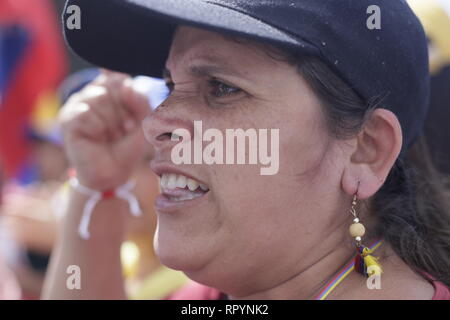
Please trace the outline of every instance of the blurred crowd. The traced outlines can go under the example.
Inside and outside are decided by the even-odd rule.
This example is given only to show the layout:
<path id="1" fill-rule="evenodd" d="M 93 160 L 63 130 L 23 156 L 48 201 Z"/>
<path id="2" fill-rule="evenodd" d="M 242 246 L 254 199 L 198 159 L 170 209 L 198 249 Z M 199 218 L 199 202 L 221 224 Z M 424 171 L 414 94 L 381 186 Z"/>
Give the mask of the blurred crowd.
<path id="1" fill-rule="evenodd" d="M 39 299 L 51 251 L 58 237 L 57 232 L 67 199 L 68 179 L 70 170 L 63 147 L 63 140 L 57 126 L 57 112 L 67 99 L 97 77 L 98 70 L 76 60 L 66 51 L 58 21 L 58 11 L 63 1 L 54 2 L 47 0 L 34 1 L 31 8 L 29 0 L 1 0 L 0 5 L 0 175 L 1 196 L 0 215 L 0 299 Z M 158 191 L 158 182 L 148 165 L 151 154 L 150 148 L 136 171 L 136 185 L 134 189 L 144 215 L 130 223 L 128 236 L 122 247 L 123 272 L 127 279 L 127 291 L 130 298 L 143 299 L 157 299 L 165 296 L 185 283 L 186 279 L 182 273 L 172 271 L 161 266 L 155 256 L 153 248 L 153 236 L 156 226 L 153 203 Z M 162 81 L 137 77 L 136 85 L 147 92 L 152 105 L 157 105 L 164 99 L 165 87 Z"/>
<path id="2" fill-rule="evenodd" d="M 98 75 L 99 71 L 73 58 L 65 47 L 60 30 L 58 15 L 63 1 L 37 0 L 0 0 L 0 240 L 0 299 L 39 299 L 48 262 L 54 245 L 58 238 L 58 225 L 63 217 L 67 196 L 69 166 L 64 151 L 63 140 L 58 130 L 57 119 L 58 110 L 71 95 L 81 89 Z M 127 238 L 122 247 L 123 272 L 127 280 L 127 293 L 131 299 L 161 299 L 181 286 L 188 280 L 183 274 L 163 267 L 156 258 L 153 248 L 153 235 L 156 225 L 153 203 L 159 188 L 157 177 L 153 174 L 148 165 L 153 153 L 150 148 L 135 173 L 136 183 L 135 192 L 144 214 L 130 225 Z M 409 0 L 411 5 L 423 23 L 429 40 L 430 68 L 432 79 L 432 90 L 429 115 L 425 132 L 436 165 L 444 172 L 450 173 L 450 129 L 448 125 L 450 118 L 450 0 Z M 154 108 L 164 99 L 165 89 L 162 81 L 140 77 L 135 82 L 148 93 L 150 103 Z"/>

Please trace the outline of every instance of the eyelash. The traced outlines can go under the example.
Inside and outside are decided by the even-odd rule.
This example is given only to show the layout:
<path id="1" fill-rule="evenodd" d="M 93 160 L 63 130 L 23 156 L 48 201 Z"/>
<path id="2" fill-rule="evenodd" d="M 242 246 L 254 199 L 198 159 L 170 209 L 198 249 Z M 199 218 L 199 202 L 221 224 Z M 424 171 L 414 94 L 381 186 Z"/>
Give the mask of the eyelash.
<path id="1" fill-rule="evenodd" d="M 242 91 L 241 89 L 228 85 L 216 79 L 208 80 L 208 84 L 211 90 L 209 93 L 213 95 L 214 97 L 218 98 L 222 98 L 228 96 L 230 96 L 241 93 Z M 229 93 L 225 93 L 221 92 L 217 93 L 218 92 L 214 93 L 213 94 L 214 86 L 218 87 L 223 90 L 226 89 L 230 89 L 234 92 Z M 171 94 L 174 89 L 175 85 L 175 83 L 171 81 L 166 81 L 166 85 L 169 90 Z"/>
<path id="2" fill-rule="evenodd" d="M 209 85 L 213 88 L 215 85 L 216 87 L 216 89 L 222 90 L 227 89 L 231 89 L 232 92 L 226 93 L 221 92 L 217 93 L 212 93 L 212 90 L 211 93 L 217 98 L 221 98 L 227 96 L 231 96 L 239 93 L 243 91 L 240 89 L 226 84 L 218 80 L 214 79 L 209 81 Z"/>

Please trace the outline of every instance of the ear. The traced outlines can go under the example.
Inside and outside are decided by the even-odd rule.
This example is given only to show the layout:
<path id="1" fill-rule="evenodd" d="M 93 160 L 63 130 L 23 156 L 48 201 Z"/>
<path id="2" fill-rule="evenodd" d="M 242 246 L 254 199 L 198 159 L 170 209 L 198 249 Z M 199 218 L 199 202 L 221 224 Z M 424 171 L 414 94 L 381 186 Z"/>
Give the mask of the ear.
<path id="1" fill-rule="evenodd" d="M 355 139 L 354 148 L 348 164 L 344 170 L 342 180 L 342 186 L 345 192 L 349 195 L 357 194 L 358 199 L 367 199 L 377 192 L 383 184 L 400 153 L 402 145 L 402 132 L 400 124 L 397 118 L 391 111 L 384 109 L 375 109 L 361 131 Z"/>

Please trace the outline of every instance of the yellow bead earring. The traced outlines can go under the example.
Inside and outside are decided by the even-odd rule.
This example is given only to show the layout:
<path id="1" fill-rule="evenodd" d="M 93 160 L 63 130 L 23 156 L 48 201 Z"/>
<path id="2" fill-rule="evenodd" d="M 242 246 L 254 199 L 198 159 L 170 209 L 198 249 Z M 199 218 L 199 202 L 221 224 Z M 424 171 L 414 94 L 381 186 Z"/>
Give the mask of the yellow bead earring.
<path id="1" fill-rule="evenodd" d="M 349 233 L 351 237 L 355 240 L 357 252 L 358 253 L 355 259 L 354 268 L 356 271 L 365 276 L 368 277 L 375 275 L 379 275 L 383 272 L 380 263 L 379 265 L 378 259 L 371 255 L 381 244 L 381 239 L 375 243 L 369 248 L 362 244 L 362 238 L 365 233 L 365 228 L 358 218 L 356 209 L 357 203 L 357 193 L 353 197 L 352 204 L 350 212 L 353 217 L 353 222 L 349 228 Z"/>

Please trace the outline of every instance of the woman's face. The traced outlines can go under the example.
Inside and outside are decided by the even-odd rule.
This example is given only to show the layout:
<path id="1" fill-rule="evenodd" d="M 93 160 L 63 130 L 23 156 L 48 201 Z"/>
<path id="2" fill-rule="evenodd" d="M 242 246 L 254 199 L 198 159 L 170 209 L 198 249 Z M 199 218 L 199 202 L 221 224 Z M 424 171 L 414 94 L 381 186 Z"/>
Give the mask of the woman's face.
<path id="1" fill-rule="evenodd" d="M 321 255 L 312 249 L 349 218 L 345 215 L 341 182 L 344 153 L 340 142 L 330 137 L 318 99 L 293 66 L 272 57 L 255 45 L 225 38 L 218 34 L 182 26 L 176 34 L 166 66 L 168 71 L 167 82 L 173 83 L 171 96 L 157 110 L 149 120 L 147 133 L 155 146 L 153 165 L 159 175 L 177 170 L 207 185 L 210 191 L 193 200 L 178 201 L 174 198 L 165 197 L 163 202 L 157 203 L 158 227 L 155 239 L 156 250 L 162 262 L 168 266 L 183 271 L 194 280 L 230 292 L 245 294 L 252 290 L 265 290 L 311 264 Z M 279 129 L 279 170 L 274 175 L 261 175 L 260 170 L 265 165 L 233 164 L 191 164 L 173 165 L 171 159 L 171 150 L 176 143 L 163 134 L 182 128 L 194 133 L 194 121 L 202 121 L 203 132 L 210 128 L 218 129 L 225 135 L 225 129 Z"/>

